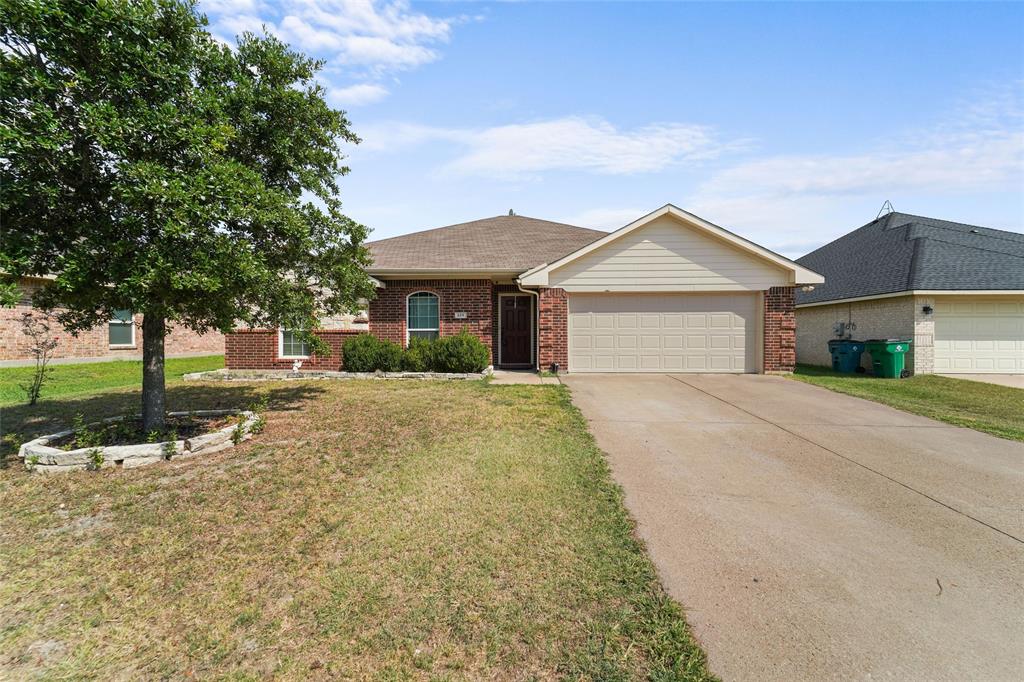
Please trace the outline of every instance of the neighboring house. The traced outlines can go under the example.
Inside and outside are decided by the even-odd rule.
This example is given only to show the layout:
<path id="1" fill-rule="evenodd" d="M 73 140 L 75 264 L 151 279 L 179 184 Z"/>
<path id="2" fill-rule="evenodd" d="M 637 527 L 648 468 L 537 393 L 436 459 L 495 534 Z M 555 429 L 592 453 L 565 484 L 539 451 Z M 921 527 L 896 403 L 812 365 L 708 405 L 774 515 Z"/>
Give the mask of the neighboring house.
<path id="1" fill-rule="evenodd" d="M 516 215 L 489 218 L 368 243 L 374 262 L 367 272 L 379 282 L 377 297 L 368 304 L 368 333 L 405 345 L 410 337 L 436 338 L 468 330 L 490 348 L 493 365 L 503 368 L 558 368 L 574 372 L 791 372 L 795 362 L 794 287 L 822 282 L 820 274 L 669 204 L 610 234 Z M 308 357 L 308 349 L 291 332 L 274 330 L 240 330 L 227 338 L 227 365 L 231 368 L 284 368 L 301 359 L 304 369 L 338 369 L 341 365 L 340 346 L 347 336 L 365 332 L 344 321 L 318 333 L 335 351 L 328 357 Z"/>
<path id="2" fill-rule="evenodd" d="M 854 323 L 853 338 L 907 338 L 913 341 L 907 367 L 916 373 L 1024 373 L 1024 234 L 1010 232 L 892 212 L 802 257 L 797 262 L 825 275 L 825 283 L 797 294 L 797 361 L 817 365 L 830 365 L 827 344 L 838 323 Z M 866 352 L 861 360 L 866 367 L 871 363 Z"/>
<path id="3" fill-rule="evenodd" d="M 73 335 L 55 322 L 52 323 L 53 335 L 60 339 L 54 351 L 54 362 L 123 359 L 142 359 L 141 330 L 142 317 L 129 311 L 121 311 L 107 324 Z M 15 308 L 0 308 L 0 365 L 15 365 L 32 363 L 31 340 L 22 331 L 21 320 L 23 313 L 31 311 L 42 315 L 33 309 L 31 297 L 47 280 L 40 278 L 22 278 L 17 282 L 21 297 Z M 214 331 L 201 335 L 183 327 L 173 327 L 166 338 L 165 349 L 167 357 L 224 354 L 224 335 Z"/>

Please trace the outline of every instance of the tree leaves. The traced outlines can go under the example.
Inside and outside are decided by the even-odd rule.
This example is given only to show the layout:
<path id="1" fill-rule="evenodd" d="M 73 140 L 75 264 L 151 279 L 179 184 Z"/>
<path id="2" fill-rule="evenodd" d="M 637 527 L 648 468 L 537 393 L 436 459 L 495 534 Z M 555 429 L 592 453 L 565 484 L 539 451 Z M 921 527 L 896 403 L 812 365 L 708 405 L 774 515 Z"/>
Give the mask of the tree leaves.
<path id="1" fill-rule="evenodd" d="M 61 308 L 60 321 L 74 331 L 105 322 L 114 310 L 127 308 L 165 318 L 200 332 L 212 329 L 229 331 L 238 324 L 314 329 L 320 317 L 353 309 L 374 291 L 363 269 L 370 262 L 362 244 L 368 230 L 342 214 L 336 178 L 347 172 L 338 144 L 358 141 L 343 113 L 329 108 L 314 77 L 323 64 L 294 51 L 277 39 L 244 35 L 234 50 L 213 40 L 192 1 L 149 0 L 133 3 L 35 2 L 0 1 L 0 97 L 0 204 L 4 227 L 0 270 L 15 275 L 56 275 L 37 297 L 39 306 Z"/>

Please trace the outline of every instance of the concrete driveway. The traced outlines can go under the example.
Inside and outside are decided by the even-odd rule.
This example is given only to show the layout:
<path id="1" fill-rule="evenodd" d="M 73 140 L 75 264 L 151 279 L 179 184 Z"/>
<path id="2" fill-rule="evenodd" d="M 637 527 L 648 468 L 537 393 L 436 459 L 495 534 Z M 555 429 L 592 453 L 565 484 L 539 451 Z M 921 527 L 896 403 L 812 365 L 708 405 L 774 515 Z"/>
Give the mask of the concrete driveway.
<path id="1" fill-rule="evenodd" d="M 684 606 L 695 635 L 708 652 L 711 668 L 727 680 L 802 679 L 1021 680 L 1024 672 L 1024 445 L 950 426 L 781 377 L 716 375 L 569 375 L 564 378 L 625 491 L 626 501 L 670 594 Z"/>
<path id="2" fill-rule="evenodd" d="M 1015 388 L 1024 389 L 1024 374 L 941 374 L 940 376 L 957 379 L 961 379 L 993 384 Z"/>

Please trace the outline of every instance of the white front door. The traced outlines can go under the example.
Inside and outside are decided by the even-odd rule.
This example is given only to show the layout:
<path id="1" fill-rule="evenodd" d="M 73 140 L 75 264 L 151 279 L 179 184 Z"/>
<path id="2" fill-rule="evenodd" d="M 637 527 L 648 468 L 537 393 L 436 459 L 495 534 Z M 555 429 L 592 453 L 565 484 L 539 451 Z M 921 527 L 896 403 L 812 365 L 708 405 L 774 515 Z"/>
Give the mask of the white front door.
<path id="1" fill-rule="evenodd" d="M 569 298 L 569 372 L 756 372 L 757 294 L 588 294 L 570 293 Z"/>
<path id="2" fill-rule="evenodd" d="M 939 373 L 1024 373 L 1024 298 L 1009 297 L 985 299 L 959 298 L 936 298 L 934 309 L 934 372 Z"/>

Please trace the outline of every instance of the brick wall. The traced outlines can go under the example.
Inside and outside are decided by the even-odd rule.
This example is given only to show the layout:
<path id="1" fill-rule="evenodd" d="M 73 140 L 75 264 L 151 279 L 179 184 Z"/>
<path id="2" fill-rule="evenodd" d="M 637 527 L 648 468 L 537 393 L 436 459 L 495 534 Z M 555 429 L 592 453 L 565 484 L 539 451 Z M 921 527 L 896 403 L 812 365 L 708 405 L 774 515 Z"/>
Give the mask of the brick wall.
<path id="1" fill-rule="evenodd" d="M 74 359 L 96 358 L 109 359 L 139 359 L 142 354 L 142 315 L 135 315 L 135 344 L 129 347 L 109 346 L 108 325 L 102 324 L 73 336 L 54 321 L 51 325 L 54 335 L 60 340 L 54 354 L 55 361 Z M 23 313 L 34 310 L 30 298 L 43 284 L 44 280 L 24 279 L 19 284 L 21 299 L 14 308 L 0 308 L 0 361 L 28 361 L 32 359 L 30 351 L 31 341 L 22 331 L 20 320 Z M 214 331 L 201 335 L 181 326 L 171 328 L 165 340 L 165 352 L 168 357 L 179 355 L 223 354 L 225 346 L 224 335 Z"/>
<path id="2" fill-rule="evenodd" d="M 539 303 L 539 365 L 542 370 L 548 370 L 552 363 L 558 363 L 562 371 L 571 371 L 568 362 L 568 298 L 565 290 L 558 288 L 549 288 L 540 290 Z"/>
<path id="3" fill-rule="evenodd" d="M 385 282 L 385 288 L 377 290 L 377 297 L 369 303 L 369 331 L 377 337 L 389 340 L 404 346 L 406 342 L 406 299 L 410 294 L 420 291 L 431 292 L 439 296 L 439 319 L 441 336 L 455 335 L 465 328 L 483 342 L 490 352 L 494 347 L 494 335 L 495 331 L 493 286 L 491 280 L 396 280 Z M 455 312 L 466 312 L 466 319 L 455 319 Z"/>
<path id="4" fill-rule="evenodd" d="M 791 372 L 795 369 L 796 352 L 795 287 L 774 287 L 764 292 L 764 372 L 769 373 Z"/>
<path id="5" fill-rule="evenodd" d="M 934 297 L 902 296 L 802 308 L 797 309 L 797 356 L 799 362 L 812 365 L 831 366 L 831 358 L 827 348 L 827 341 L 834 338 L 835 323 L 852 321 L 857 325 L 852 338 L 863 340 L 879 338 L 907 338 L 913 340 L 904 365 L 916 375 L 934 372 L 934 316 L 925 316 L 922 309 L 924 305 L 934 305 Z M 866 351 L 861 358 L 861 366 L 871 372 L 871 356 Z"/>
<path id="6" fill-rule="evenodd" d="M 225 362 L 227 369 L 291 369 L 295 360 L 278 358 L 279 344 L 278 331 L 265 329 L 242 329 L 225 336 L 226 353 Z M 342 345 L 346 339 L 365 332 L 354 330 L 333 329 L 317 331 L 316 335 L 326 341 L 332 349 L 330 355 L 324 356 L 315 355 L 303 361 L 302 370 L 340 370 L 343 366 Z"/>

